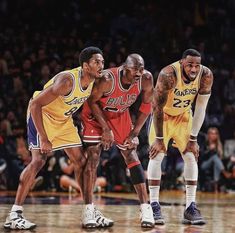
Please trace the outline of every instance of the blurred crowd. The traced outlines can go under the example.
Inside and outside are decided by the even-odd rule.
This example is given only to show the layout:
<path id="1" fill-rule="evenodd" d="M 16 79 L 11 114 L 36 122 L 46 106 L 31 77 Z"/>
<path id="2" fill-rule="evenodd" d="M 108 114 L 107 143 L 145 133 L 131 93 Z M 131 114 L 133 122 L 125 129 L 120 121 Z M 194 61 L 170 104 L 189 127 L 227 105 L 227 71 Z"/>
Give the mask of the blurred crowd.
<path id="1" fill-rule="evenodd" d="M 234 0 L 156 1 L 152 0 L 140 1 L 117 1 L 108 6 L 104 0 L 92 0 L 82 1 L 70 0 L 66 1 L 44 0 L 31 1 L 19 0 L 14 1 L 0 0 L 0 155 L 0 190 L 16 190 L 20 173 L 29 162 L 32 157 L 27 149 L 26 136 L 26 114 L 28 102 L 34 90 L 41 90 L 44 84 L 58 72 L 78 66 L 78 60 L 79 52 L 86 46 L 94 45 L 103 49 L 106 68 L 121 65 L 129 53 L 135 52 L 144 56 L 146 68 L 152 72 L 156 81 L 160 69 L 180 58 L 183 51 L 188 48 L 195 48 L 201 53 L 203 64 L 209 67 L 213 72 L 215 79 L 206 117 L 200 134 L 199 187 L 202 191 L 220 191 L 235 190 L 235 58 L 234 54 L 235 22 L 233 15 L 235 4 Z M 74 180 L 72 167 L 63 151 L 57 151 L 49 156 L 46 166 L 39 174 L 32 189 L 50 190 L 54 191 L 71 190 L 79 191 Z M 96 191 L 104 190 L 109 191 L 132 191 L 128 171 L 125 166 L 121 156 L 114 145 L 108 152 L 102 152 L 98 173 Z M 183 180 L 182 176 L 183 162 L 177 149 L 169 145 L 168 155 L 164 160 L 162 189 L 182 188 Z M 138 154 L 145 169 L 147 169 L 148 159 L 147 121 L 140 134 L 140 145 L 138 149 Z M 138 102 L 130 109 L 134 113 L 138 107 Z M 75 116 L 75 123 L 79 126 L 79 117 Z"/>

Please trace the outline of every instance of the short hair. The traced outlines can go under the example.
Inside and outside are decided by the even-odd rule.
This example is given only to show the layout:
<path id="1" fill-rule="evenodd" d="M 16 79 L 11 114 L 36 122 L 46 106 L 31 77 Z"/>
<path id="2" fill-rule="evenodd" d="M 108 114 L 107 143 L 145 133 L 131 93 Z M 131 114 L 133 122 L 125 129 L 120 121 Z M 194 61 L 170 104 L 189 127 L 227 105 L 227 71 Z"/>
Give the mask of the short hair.
<path id="1" fill-rule="evenodd" d="M 199 53 L 197 50 L 193 49 L 188 49 L 184 51 L 182 55 L 182 58 L 186 58 L 188 56 L 201 57 L 200 51 Z"/>
<path id="2" fill-rule="evenodd" d="M 97 47 L 89 46 L 91 47 L 87 47 L 83 49 L 80 53 L 79 58 L 79 62 L 80 66 L 83 66 L 84 61 L 85 62 L 89 62 L 89 60 L 93 55 L 94 54 L 101 54 L 103 57 L 103 52 Z"/>
<path id="3" fill-rule="evenodd" d="M 144 59 L 138 54 L 134 53 L 129 55 L 128 56 L 124 64 L 127 66 L 129 66 L 129 64 L 136 66 L 135 65 L 143 64 L 144 66 Z"/>

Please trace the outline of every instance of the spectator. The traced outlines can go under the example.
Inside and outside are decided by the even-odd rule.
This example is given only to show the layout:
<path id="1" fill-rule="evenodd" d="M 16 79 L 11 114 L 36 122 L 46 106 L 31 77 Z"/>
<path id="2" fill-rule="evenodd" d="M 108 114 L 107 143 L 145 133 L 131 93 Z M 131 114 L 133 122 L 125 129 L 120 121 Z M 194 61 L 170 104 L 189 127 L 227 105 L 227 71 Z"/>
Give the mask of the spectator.
<path id="1" fill-rule="evenodd" d="M 208 130 L 207 134 L 207 138 L 206 145 L 207 145 L 206 149 L 203 154 L 200 158 L 201 159 L 200 164 L 200 169 L 203 174 L 207 174 L 208 171 L 212 170 L 213 172 L 213 176 L 212 180 L 214 185 L 214 191 L 217 192 L 219 191 L 219 186 L 220 175 L 223 174 L 223 176 L 227 179 L 231 178 L 232 174 L 226 171 L 222 161 L 223 155 L 223 146 L 221 142 L 219 133 L 218 129 L 214 127 L 210 127 Z"/>
<path id="2" fill-rule="evenodd" d="M 60 186 L 61 189 L 64 190 L 70 191 L 75 190 L 76 192 L 80 192 L 80 189 L 77 182 L 76 181 L 74 175 L 74 169 L 73 165 L 65 154 L 64 153 L 60 156 L 59 161 L 59 166 L 61 170 L 61 175 L 59 180 Z M 95 192 L 99 192 L 106 187 L 107 183 L 107 182 L 105 178 L 106 177 L 98 176 L 96 182 L 94 190 Z"/>

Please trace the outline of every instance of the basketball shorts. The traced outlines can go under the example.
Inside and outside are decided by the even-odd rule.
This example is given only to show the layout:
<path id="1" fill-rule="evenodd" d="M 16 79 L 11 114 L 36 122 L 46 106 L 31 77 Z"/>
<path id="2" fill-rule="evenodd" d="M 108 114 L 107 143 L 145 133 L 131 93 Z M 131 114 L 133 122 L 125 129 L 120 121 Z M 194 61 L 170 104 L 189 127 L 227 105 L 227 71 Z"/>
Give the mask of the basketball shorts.
<path id="1" fill-rule="evenodd" d="M 82 146 L 82 143 L 79 135 L 78 134 L 77 129 L 74 125 L 72 119 L 73 118 L 68 118 L 68 120 L 60 122 L 52 118 L 47 114 L 43 113 L 43 123 L 48 139 L 52 144 L 52 149 L 53 151 L 72 147 L 81 146 Z M 27 120 L 27 130 L 28 142 L 29 150 L 34 149 L 40 149 L 40 147 L 39 136 L 34 123 L 31 115 L 29 113 Z"/>
<path id="2" fill-rule="evenodd" d="M 114 135 L 114 139 L 116 144 L 119 149 L 124 150 L 126 149 L 123 145 L 124 140 L 128 137 L 130 132 L 132 129 L 132 123 L 130 115 L 128 110 L 125 111 L 121 113 L 116 113 L 117 117 L 114 117 L 115 114 L 112 114 L 113 117 L 108 119 L 108 116 L 107 119 L 107 123 Z M 102 133 L 102 129 L 99 124 L 94 117 L 85 115 L 86 114 L 82 114 L 82 133 L 83 141 L 87 143 L 99 143 L 101 140 Z"/>
<path id="3" fill-rule="evenodd" d="M 181 153 L 186 149 L 186 146 L 188 142 L 191 131 L 192 125 L 192 115 L 191 110 L 187 111 L 180 115 L 176 116 L 167 115 L 165 112 L 164 115 L 163 130 L 164 142 L 166 149 L 167 147 L 170 139 L 173 139 L 174 143 L 173 145 L 178 148 Z M 149 136 L 149 141 L 150 145 L 154 142 L 156 135 L 153 123 L 151 120 Z"/>

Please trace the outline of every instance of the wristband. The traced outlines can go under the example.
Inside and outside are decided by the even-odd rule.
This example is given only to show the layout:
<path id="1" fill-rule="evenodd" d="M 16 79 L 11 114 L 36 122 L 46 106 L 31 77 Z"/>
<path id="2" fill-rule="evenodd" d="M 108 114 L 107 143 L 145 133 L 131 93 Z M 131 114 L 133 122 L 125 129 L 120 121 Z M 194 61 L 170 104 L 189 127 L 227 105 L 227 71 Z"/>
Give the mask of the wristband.
<path id="1" fill-rule="evenodd" d="M 194 139 L 190 138 L 189 137 L 189 141 L 196 142 L 197 142 L 197 138 Z"/>

